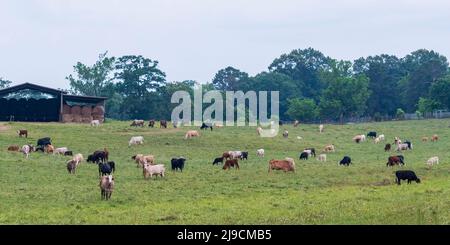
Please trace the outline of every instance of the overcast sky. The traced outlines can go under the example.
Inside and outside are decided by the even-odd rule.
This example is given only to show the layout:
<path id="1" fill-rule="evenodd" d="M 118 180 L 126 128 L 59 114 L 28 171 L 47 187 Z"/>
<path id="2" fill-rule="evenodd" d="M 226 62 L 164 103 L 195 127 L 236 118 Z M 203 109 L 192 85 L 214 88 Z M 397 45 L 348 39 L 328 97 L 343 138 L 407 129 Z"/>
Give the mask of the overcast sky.
<path id="1" fill-rule="evenodd" d="M 121 0 L 0 0 L 0 77 L 19 83 L 30 82 L 53 87 L 68 88 L 67 75 L 73 72 L 73 65 L 79 61 L 86 64 L 93 64 L 101 52 L 107 51 L 113 56 L 135 54 L 158 60 L 169 81 L 194 80 L 201 82 L 210 81 L 218 70 L 230 65 L 254 75 L 265 70 L 275 58 L 294 49 L 312 47 L 334 58 L 351 60 L 364 56 L 386 53 L 401 56 L 420 48 L 432 49 L 450 58 L 450 2 L 434 0 L 395 0 L 354 0 L 338 1 L 312 0 L 308 1 L 290 0 Z"/>

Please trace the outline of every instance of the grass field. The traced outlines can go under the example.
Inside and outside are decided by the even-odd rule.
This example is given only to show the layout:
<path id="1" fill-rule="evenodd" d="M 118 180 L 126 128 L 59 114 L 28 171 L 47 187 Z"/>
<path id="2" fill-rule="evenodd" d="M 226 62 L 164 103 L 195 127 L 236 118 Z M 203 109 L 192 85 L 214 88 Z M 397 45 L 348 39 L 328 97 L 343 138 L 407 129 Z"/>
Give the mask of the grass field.
<path id="1" fill-rule="evenodd" d="M 450 224 L 450 120 L 422 120 L 349 125 L 325 125 L 325 133 L 319 134 L 317 125 L 286 126 L 290 138 L 285 139 L 280 135 L 274 138 L 258 138 L 254 127 L 227 127 L 203 132 L 200 138 L 184 140 L 184 134 L 187 129 L 129 128 L 129 122 L 109 122 L 96 129 L 86 125 L 47 123 L 0 123 L 0 224 Z M 56 147 L 67 146 L 76 153 L 80 152 L 86 157 L 95 150 L 107 147 L 110 152 L 110 159 L 116 161 L 115 188 L 110 201 L 101 201 L 96 165 L 84 163 L 80 165 L 75 175 L 68 175 L 66 168 L 67 157 L 33 153 L 28 160 L 20 153 L 6 152 L 8 145 L 29 143 L 36 144 L 37 138 L 51 136 Z M 384 153 L 385 141 L 377 145 L 370 141 L 359 144 L 352 143 L 352 136 L 373 131 L 385 134 L 388 142 L 392 143 L 394 135 L 411 140 L 414 146 L 412 151 L 404 152 L 406 167 L 386 168 L 387 157 L 396 153 Z M 184 173 L 167 171 L 165 179 L 143 180 L 142 169 L 138 169 L 130 157 L 137 153 L 155 154 L 157 163 L 164 163 L 169 170 L 171 157 L 182 156 L 188 158 Z M 249 161 L 241 161 L 241 170 L 223 171 L 220 166 L 212 166 L 212 160 L 226 150 L 249 150 Z M 336 153 L 329 153 L 327 163 L 321 163 L 314 159 L 298 161 L 299 152 L 306 147 L 321 149 L 330 142 L 336 145 Z M 288 157 L 296 158 L 296 173 L 274 172 L 268 175 L 268 159 Z M 423 183 L 397 186 L 394 182 L 394 171 L 401 168 L 414 170 Z M 143 135 L 146 141 L 143 146 L 128 147 L 129 137 Z M 429 170 L 424 163 L 431 156 L 439 156 L 441 163 Z M 350 155 L 354 164 L 349 167 L 338 166 L 337 162 L 345 155 Z M 439 143 L 421 142 L 421 137 L 437 134 L 441 137 Z M 17 137 L 15 130 L 27 128 L 30 134 L 28 139 Z M 256 158 L 257 148 L 265 148 L 265 158 Z"/>

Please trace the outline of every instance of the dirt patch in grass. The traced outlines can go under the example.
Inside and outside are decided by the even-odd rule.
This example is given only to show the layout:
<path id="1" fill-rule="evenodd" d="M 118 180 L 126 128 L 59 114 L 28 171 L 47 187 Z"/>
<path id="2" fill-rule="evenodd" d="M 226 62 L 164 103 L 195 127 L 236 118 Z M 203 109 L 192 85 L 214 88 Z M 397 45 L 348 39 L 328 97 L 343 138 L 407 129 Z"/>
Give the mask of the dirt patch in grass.
<path id="1" fill-rule="evenodd" d="M 0 132 L 3 132 L 8 130 L 11 128 L 9 126 L 2 124 L 0 124 Z"/>

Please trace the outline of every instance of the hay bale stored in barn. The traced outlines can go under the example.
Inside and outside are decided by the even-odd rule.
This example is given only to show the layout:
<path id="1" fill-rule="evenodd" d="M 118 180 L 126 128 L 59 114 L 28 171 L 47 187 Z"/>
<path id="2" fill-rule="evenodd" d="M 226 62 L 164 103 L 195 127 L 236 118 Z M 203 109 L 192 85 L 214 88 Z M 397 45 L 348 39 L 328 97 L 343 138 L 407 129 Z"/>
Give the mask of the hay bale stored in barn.
<path id="1" fill-rule="evenodd" d="M 83 106 L 81 110 L 81 114 L 84 116 L 91 116 L 92 112 L 92 107 L 90 106 Z"/>
<path id="2" fill-rule="evenodd" d="M 63 107 L 63 113 L 61 114 L 71 114 L 71 107 L 68 105 L 64 104 Z"/>
<path id="3" fill-rule="evenodd" d="M 93 117 L 91 116 L 84 116 L 83 114 L 82 119 L 82 123 L 91 123 L 93 119 Z"/>
<path id="4" fill-rule="evenodd" d="M 73 122 L 73 118 L 72 114 L 63 114 L 62 117 L 62 122 L 65 123 L 69 123 Z"/>
<path id="5" fill-rule="evenodd" d="M 77 105 L 73 106 L 71 108 L 71 114 L 74 115 L 81 115 L 81 107 Z"/>
<path id="6" fill-rule="evenodd" d="M 94 107 L 92 111 L 92 114 L 95 115 L 103 115 L 105 114 L 105 110 L 104 106 L 98 105 Z"/>
<path id="7" fill-rule="evenodd" d="M 73 122 L 78 123 L 82 123 L 82 116 L 80 115 L 73 115 L 72 113 L 73 118 Z"/>

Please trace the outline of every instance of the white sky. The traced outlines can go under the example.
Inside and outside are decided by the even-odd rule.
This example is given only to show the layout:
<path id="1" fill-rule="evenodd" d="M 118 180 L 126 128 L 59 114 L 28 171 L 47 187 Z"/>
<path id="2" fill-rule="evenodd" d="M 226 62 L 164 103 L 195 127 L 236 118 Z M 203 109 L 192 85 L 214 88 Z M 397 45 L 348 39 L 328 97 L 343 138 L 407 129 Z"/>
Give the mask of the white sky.
<path id="1" fill-rule="evenodd" d="M 135 54 L 158 60 L 169 81 L 178 81 L 190 79 L 202 82 L 210 81 L 218 70 L 229 65 L 254 75 L 265 70 L 275 58 L 294 49 L 312 47 L 334 58 L 351 60 L 364 56 L 386 53 L 401 56 L 420 48 L 432 49 L 450 58 L 450 1 L 428 0 L 417 1 L 413 0 L 344 0 L 340 1 L 312 0 L 239 0 L 63 0 L 0 0 L 0 76 L 18 83 L 30 82 L 53 87 L 68 88 L 68 81 L 64 78 L 73 72 L 73 65 L 78 61 L 92 65 L 98 58 L 98 54 L 108 50 L 110 55 L 117 56 Z"/>

